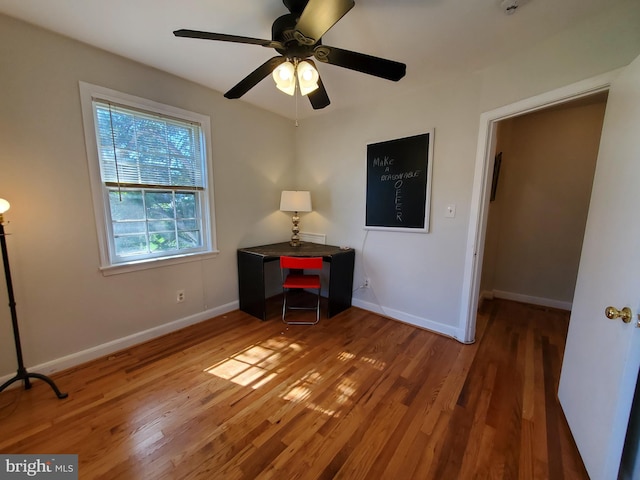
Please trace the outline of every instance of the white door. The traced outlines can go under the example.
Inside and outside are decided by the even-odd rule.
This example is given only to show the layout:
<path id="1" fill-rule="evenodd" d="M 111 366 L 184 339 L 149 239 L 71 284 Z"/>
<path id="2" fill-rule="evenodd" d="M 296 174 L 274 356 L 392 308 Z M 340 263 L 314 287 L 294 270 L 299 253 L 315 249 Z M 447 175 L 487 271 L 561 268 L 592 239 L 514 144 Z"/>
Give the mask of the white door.
<path id="1" fill-rule="evenodd" d="M 637 325 L 640 308 L 640 56 L 622 71 L 611 87 L 604 122 L 591 200 L 562 369 L 558 396 L 591 480 L 616 480 L 640 363 L 640 330 Z M 630 323 L 607 319 L 604 313 L 607 306 L 631 308 L 633 315 Z"/>

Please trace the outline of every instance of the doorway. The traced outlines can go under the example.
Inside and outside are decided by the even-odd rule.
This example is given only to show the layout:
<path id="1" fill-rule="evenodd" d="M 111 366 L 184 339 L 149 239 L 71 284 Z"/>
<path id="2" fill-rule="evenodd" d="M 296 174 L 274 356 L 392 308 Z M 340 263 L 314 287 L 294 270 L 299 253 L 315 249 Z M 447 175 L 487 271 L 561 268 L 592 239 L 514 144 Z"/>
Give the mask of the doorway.
<path id="1" fill-rule="evenodd" d="M 571 310 L 599 145 L 608 92 L 603 91 L 529 113 L 496 122 L 496 143 L 480 285 L 480 301 L 496 297 L 565 310 Z"/>
<path id="2" fill-rule="evenodd" d="M 610 72 L 571 85 L 483 113 L 480 117 L 479 134 L 474 176 L 468 235 L 461 300 L 461 309 L 458 330 L 455 338 L 464 343 L 473 343 L 475 339 L 475 326 L 480 290 L 486 229 L 489 211 L 492 175 L 497 139 L 497 126 L 500 121 L 538 111 L 545 108 L 558 106 L 569 101 L 576 100 L 607 91 L 617 72 Z"/>

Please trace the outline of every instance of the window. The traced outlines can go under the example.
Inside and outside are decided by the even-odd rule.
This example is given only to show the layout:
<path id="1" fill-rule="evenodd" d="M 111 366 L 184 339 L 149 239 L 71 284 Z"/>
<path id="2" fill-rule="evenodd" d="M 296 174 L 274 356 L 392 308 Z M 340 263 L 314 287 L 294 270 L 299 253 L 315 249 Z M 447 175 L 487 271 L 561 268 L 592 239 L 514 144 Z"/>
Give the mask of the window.
<path id="1" fill-rule="evenodd" d="M 197 254 L 213 253 L 213 232 L 210 216 L 211 190 L 208 185 L 209 119 L 208 117 L 80 82 L 87 149 L 103 270 L 118 266 L 149 265 L 158 260 L 185 261 Z"/>

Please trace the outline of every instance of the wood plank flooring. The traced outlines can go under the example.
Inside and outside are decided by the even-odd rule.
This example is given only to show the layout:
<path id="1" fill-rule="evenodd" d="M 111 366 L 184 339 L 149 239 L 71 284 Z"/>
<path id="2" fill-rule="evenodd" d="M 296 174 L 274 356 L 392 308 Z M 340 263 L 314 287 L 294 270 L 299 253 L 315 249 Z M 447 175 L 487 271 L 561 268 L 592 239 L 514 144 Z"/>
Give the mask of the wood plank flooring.
<path id="1" fill-rule="evenodd" d="M 286 326 L 279 321 L 277 307 L 266 323 L 236 311 L 53 376 L 70 398 L 59 401 L 47 385 L 35 379 L 32 390 L 12 389 L 0 394 L 0 453 L 78 453 L 80 479 L 447 479 L 588 479 L 555 396 L 568 322 L 567 312 L 498 300 L 486 303 L 478 317 L 476 344 L 468 345 L 355 308 L 313 326 Z"/>

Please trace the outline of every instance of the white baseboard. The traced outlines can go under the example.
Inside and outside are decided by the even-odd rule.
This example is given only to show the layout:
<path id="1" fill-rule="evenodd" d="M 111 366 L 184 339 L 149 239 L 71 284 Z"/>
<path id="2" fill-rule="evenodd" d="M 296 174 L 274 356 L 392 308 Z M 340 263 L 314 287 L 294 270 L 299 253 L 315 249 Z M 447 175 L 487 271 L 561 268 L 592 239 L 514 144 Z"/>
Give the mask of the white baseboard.
<path id="1" fill-rule="evenodd" d="M 493 300 L 494 296 L 494 292 L 492 291 L 481 291 L 479 295 L 479 302 L 481 302 L 484 300 Z"/>
<path id="2" fill-rule="evenodd" d="M 359 299 L 353 298 L 352 303 L 355 306 L 412 325 L 450 337 L 464 344 L 469 344 L 474 342 L 465 342 L 461 340 L 464 336 L 465 332 L 454 326 L 444 324 L 428 319 L 423 318 L 397 310 L 392 309 Z M 479 299 L 491 300 L 494 298 L 499 298 L 565 310 L 571 310 L 572 302 L 567 302 L 497 290 L 492 291 L 484 291 L 480 293 Z"/>
<path id="3" fill-rule="evenodd" d="M 115 340 L 38 365 L 27 367 L 27 371 L 49 375 L 62 370 L 70 368 L 144 342 L 151 339 L 164 335 L 229 312 L 239 308 L 239 302 L 236 301 L 186 317 L 140 332 Z M 0 377 L 0 384 L 14 377 L 15 373 Z M 22 382 L 16 382 L 11 386 L 21 386 Z"/>
<path id="4" fill-rule="evenodd" d="M 481 298 L 490 299 L 494 297 L 509 300 L 554 308 L 571 311 L 572 307 L 572 302 L 563 301 L 541 297 L 537 297 L 523 294 L 498 290 L 494 290 L 490 292 L 484 292 L 481 294 Z"/>
<path id="5" fill-rule="evenodd" d="M 460 340 L 461 337 L 457 327 L 440 323 L 435 321 L 416 316 L 415 315 L 381 306 L 377 304 L 353 298 L 352 304 L 357 307 L 385 316 L 395 319 L 399 321 L 425 329 L 443 335 L 450 337 L 462 343 L 467 343 Z"/>

